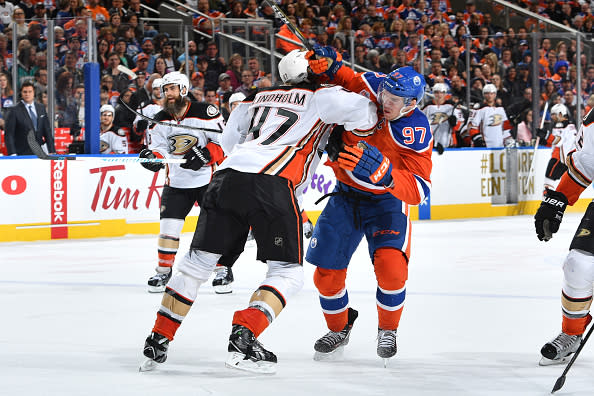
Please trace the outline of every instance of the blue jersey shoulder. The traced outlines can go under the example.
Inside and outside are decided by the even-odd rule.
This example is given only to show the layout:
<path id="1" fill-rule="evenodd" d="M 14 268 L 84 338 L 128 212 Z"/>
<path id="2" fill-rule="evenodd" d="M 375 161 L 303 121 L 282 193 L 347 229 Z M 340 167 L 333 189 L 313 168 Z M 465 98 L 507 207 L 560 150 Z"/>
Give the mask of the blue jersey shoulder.
<path id="1" fill-rule="evenodd" d="M 369 85 L 373 91 L 377 94 L 379 90 L 380 85 L 386 75 L 382 73 L 372 72 L 364 72 L 363 77 Z"/>
<path id="2" fill-rule="evenodd" d="M 432 140 L 432 135 L 429 123 L 427 118 L 423 112 L 416 108 L 410 116 L 406 117 L 402 117 L 394 121 L 390 121 L 390 128 L 392 135 L 398 144 L 404 147 L 417 151 L 422 151 L 428 148 Z"/>

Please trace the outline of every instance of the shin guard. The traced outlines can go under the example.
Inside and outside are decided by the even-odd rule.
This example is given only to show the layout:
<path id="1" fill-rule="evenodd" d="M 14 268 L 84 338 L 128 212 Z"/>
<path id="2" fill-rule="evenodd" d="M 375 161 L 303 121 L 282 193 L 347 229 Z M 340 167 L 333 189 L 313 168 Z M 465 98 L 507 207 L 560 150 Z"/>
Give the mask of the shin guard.
<path id="1" fill-rule="evenodd" d="M 314 274 L 314 283 L 318 290 L 320 303 L 328 327 L 331 331 L 338 332 L 344 328 L 348 321 L 348 308 L 349 306 L 348 293 L 345 287 L 345 282 L 347 269 L 336 270 L 319 268 L 318 266 Z"/>
<path id="2" fill-rule="evenodd" d="M 406 288 L 405 286 L 408 275 L 408 265 L 403 253 L 397 249 L 391 248 L 379 248 L 374 253 L 374 268 L 378 285 L 376 295 L 376 301 L 378 313 L 378 328 L 385 330 L 394 330 L 398 327 L 402 312 L 406 293 Z"/>

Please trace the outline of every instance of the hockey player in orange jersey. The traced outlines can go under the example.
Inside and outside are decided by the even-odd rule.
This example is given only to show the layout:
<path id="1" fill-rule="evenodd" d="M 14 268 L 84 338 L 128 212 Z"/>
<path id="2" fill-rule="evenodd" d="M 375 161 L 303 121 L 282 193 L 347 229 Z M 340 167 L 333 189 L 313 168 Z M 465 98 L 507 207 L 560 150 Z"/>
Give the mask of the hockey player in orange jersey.
<path id="1" fill-rule="evenodd" d="M 377 281 L 376 302 L 378 314 L 378 334 L 377 355 L 387 360 L 397 354 L 396 335 L 405 299 L 411 236 L 410 232 L 409 205 L 420 205 L 429 194 L 433 138 L 427 117 L 416 107 L 424 95 L 425 79 L 410 67 L 399 68 L 387 75 L 380 73 L 357 73 L 342 64 L 341 57 L 330 47 L 316 47 L 314 51 L 308 53 L 310 67 L 315 73 L 327 75 L 331 82 L 370 98 L 381 108 L 375 128 L 367 134 L 344 132 L 341 140 L 334 135 L 327 151 L 331 160 L 328 164 L 334 169 L 338 183 L 316 225 L 306 257 L 307 261 L 317 266 L 314 276 L 314 282 L 319 292 L 320 304 L 330 331 L 314 343 L 315 359 L 324 361 L 348 343 L 350 332 L 358 312 L 350 307 L 345 282 L 349 260 L 365 234 Z"/>

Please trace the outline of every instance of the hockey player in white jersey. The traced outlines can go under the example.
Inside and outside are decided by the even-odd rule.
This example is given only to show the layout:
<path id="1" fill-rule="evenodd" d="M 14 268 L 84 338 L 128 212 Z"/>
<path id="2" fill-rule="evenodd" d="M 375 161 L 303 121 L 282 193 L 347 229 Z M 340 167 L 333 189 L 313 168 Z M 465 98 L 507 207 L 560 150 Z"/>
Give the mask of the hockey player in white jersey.
<path id="1" fill-rule="evenodd" d="M 575 148 L 575 138 L 577 131 L 575 124 L 569 120 L 569 112 L 567 108 L 564 104 L 556 104 L 551 108 L 550 115 L 553 126 L 551 130 L 537 128 L 537 135 L 540 139 L 540 141 L 553 147 L 550 160 L 546 169 L 544 184 L 544 189 L 555 189 L 562 175 L 567 169 L 565 162 L 567 154 Z"/>
<path id="2" fill-rule="evenodd" d="M 149 131 L 149 146 L 138 154 L 142 158 L 185 158 L 186 164 L 167 164 L 166 169 L 166 178 L 161 200 L 160 219 L 160 232 L 158 240 L 158 260 L 157 273 L 148 280 L 148 292 L 162 292 L 171 275 L 172 268 L 179 245 L 179 239 L 185 218 L 195 203 L 201 204 L 203 196 L 214 170 L 213 165 L 224 157 L 218 142 L 225 124 L 216 106 L 190 102 L 187 97 L 189 86 L 189 82 L 186 76 L 178 72 L 172 72 L 164 76 L 162 81 L 163 109 L 155 115 L 155 120 L 168 124 L 155 124 Z M 140 163 L 149 171 L 157 172 L 165 166 L 161 163 Z"/>
<path id="3" fill-rule="evenodd" d="M 153 118 L 156 114 L 162 110 L 162 96 L 161 92 L 162 78 L 157 78 L 152 80 L 151 91 L 151 103 L 142 103 L 139 112 L 146 117 Z M 147 119 L 137 115 L 133 122 L 133 125 L 138 135 L 145 135 L 149 122 Z M 148 146 L 149 139 L 145 137 L 144 141 Z"/>
<path id="4" fill-rule="evenodd" d="M 126 134 L 121 130 L 116 128 L 113 123 L 115 112 L 114 107 L 109 104 L 101 105 L 100 112 L 100 154 L 128 154 L 128 148 Z"/>
<path id="5" fill-rule="evenodd" d="M 458 144 L 456 133 L 460 128 L 464 121 L 464 117 L 461 110 L 452 103 L 446 99 L 448 89 L 446 84 L 442 83 L 436 83 L 432 89 L 434 97 L 433 102 L 429 104 L 423 109 L 423 113 L 427 116 L 434 139 L 434 146 L 437 150 L 439 154 L 443 154 L 444 148 L 452 147 L 456 147 Z"/>
<path id="6" fill-rule="evenodd" d="M 592 302 L 594 275 L 594 202 L 590 202 L 570 245 L 570 250 L 564 261 L 563 268 L 564 276 L 561 299 L 562 311 L 562 331 L 558 336 L 543 346 L 541 350 L 542 358 L 540 364 L 545 365 L 565 362 L 578 348 L 586 328 L 591 320 L 590 309 Z M 584 119 L 575 140 L 575 150 L 570 152 L 566 158 L 567 172 L 563 174 L 559 183 L 555 190 L 546 190 L 539 208 L 535 216 L 535 226 L 537 235 L 540 240 L 548 241 L 558 230 L 567 205 L 573 205 L 585 189 L 591 184 L 594 177 L 594 111 L 591 110 Z"/>
<path id="7" fill-rule="evenodd" d="M 469 134 L 474 147 L 502 147 L 514 143 L 514 140 L 510 133 L 512 126 L 503 107 L 497 106 L 496 102 L 497 88 L 492 84 L 486 84 L 483 89 L 484 102 L 478 110 L 474 111 L 471 117 Z"/>
<path id="8" fill-rule="evenodd" d="M 199 287 L 207 280 L 221 254 L 239 254 L 243 249 L 250 226 L 252 227 L 257 246 L 257 259 L 267 263 L 268 271 L 264 280 L 252 296 L 247 308 L 234 313 L 228 347 L 227 367 L 254 372 L 275 373 L 277 360 L 275 354 L 265 349 L 257 338 L 281 312 L 292 296 L 300 290 L 303 284 L 303 250 L 302 223 L 296 196 L 309 183 L 334 124 L 342 124 L 347 129 L 371 129 L 377 121 L 377 110 L 374 104 L 366 98 L 337 86 L 329 87 L 315 84 L 314 76 L 308 74 L 308 63 L 302 51 L 293 50 L 279 62 L 278 70 L 284 85 L 261 90 L 247 98 L 232 112 L 224 131 L 221 143 L 228 156 L 216 172 L 207 190 L 190 250 L 179 264 L 175 273 L 168 283 L 152 332 L 145 342 L 144 354 L 147 358 L 140 369 L 149 369 L 166 360 L 168 345 L 196 299 Z"/>

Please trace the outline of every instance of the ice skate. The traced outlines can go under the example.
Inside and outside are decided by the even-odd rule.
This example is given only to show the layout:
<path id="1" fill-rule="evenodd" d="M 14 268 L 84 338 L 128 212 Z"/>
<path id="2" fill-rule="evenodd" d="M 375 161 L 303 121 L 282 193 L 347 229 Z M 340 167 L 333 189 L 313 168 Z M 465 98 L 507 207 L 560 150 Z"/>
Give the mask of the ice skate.
<path id="1" fill-rule="evenodd" d="M 160 293 L 165 291 L 166 285 L 171 277 L 172 273 L 172 267 L 157 267 L 156 269 L 157 273 L 151 277 L 148 281 L 148 291 L 152 293 Z"/>
<path id="2" fill-rule="evenodd" d="M 252 331 L 241 325 L 233 325 L 232 331 L 229 338 L 228 351 L 229 353 L 225 364 L 227 367 L 257 373 L 272 374 L 276 372 L 276 368 L 277 358 L 275 354 L 265 349 L 261 343 L 256 339 Z"/>
<path id="3" fill-rule="evenodd" d="M 342 356 L 344 348 L 348 343 L 350 334 L 354 323 L 358 316 L 358 312 L 350 307 L 348 310 L 348 321 L 344 328 L 338 332 L 330 331 L 325 335 L 316 341 L 314 345 L 315 354 L 314 355 L 314 360 L 319 361 L 339 359 Z"/>
<path id="4" fill-rule="evenodd" d="M 582 335 L 574 335 L 572 336 L 565 333 L 561 332 L 556 338 L 544 345 L 541 349 L 541 353 L 542 357 L 538 365 L 545 366 L 557 364 L 562 364 L 570 360 L 571 356 L 578 348 L 582 339 Z"/>
<path id="5" fill-rule="evenodd" d="M 233 273 L 230 267 L 221 266 L 217 266 L 215 269 L 215 277 L 212 283 L 215 293 L 220 294 L 225 294 L 232 293 L 232 284 L 234 280 Z"/>
<path id="6" fill-rule="evenodd" d="M 396 336 L 397 330 L 388 330 L 378 329 L 378 340 L 377 353 L 379 357 L 383 358 L 384 362 L 384 367 L 386 367 L 389 360 L 391 358 L 395 355 L 397 351 L 397 347 Z"/>
<path id="7" fill-rule="evenodd" d="M 143 353 L 146 358 L 141 364 L 139 368 L 140 372 L 153 370 L 157 367 L 157 363 L 162 363 L 166 361 L 167 357 L 167 352 L 169 344 L 169 340 L 165 337 L 157 333 L 152 332 L 145 341 L 145 345 L 143 351 Z"/>

